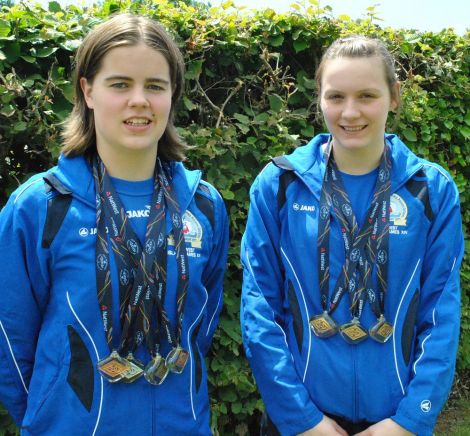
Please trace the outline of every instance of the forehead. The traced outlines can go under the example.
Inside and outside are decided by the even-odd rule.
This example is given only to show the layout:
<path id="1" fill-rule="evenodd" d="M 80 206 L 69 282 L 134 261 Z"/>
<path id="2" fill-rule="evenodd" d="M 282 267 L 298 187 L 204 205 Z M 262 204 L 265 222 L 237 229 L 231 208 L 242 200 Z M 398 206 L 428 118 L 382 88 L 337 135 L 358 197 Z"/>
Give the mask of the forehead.
<path id="1" fill-rule="evenodd" d="M 384 87 L 388 88 L 386 78 L 385 67 L 382 60 L 378 57 L 362 57 L 358 58 L 340 57 L 341 58 L 330 59 L 325 62 L 322 73 L 321 82 L 322 88 L 346 89 L 359 87 L 362 88 L 368 88 L 375 87 L 379 88 Z"/>
<path id="2" fill-rule="evenodd" d="M 103 57 L 98 74 L 126 75 L 132 77 L 159 77 L 163 76 L 166 78 L 170 78 L 170 67 L 164 55 L 159 51 L 142 43 L 136 45 L 111 48 Z"/>

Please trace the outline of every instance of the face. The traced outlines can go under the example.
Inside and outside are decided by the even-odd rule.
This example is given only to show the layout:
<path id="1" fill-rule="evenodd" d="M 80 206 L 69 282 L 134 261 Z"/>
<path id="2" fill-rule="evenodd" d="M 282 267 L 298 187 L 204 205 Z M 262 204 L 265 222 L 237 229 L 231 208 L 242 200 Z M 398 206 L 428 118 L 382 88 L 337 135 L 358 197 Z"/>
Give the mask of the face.
<path id="1" fill-rule="evenodd" d="M 349 152 L 357 150 L 365 151 L 383 147 L 385 128 L 388 112 L 396 109 L 399 83 L 395 84 L 393 95 L 386 81 L 384 66 L 378 57 L 370 58 L 339 58 L 326 61 L 321 80 L 321 108 L 327 127 L 333 138 L 333 146 Z"/>
<path id="2" fill-rule="evenodd" d="M 81 77 L 80 83 L 87 105 L 94 113 L 97 147 L 100 156 L 109 160 L 141 155 L 155 158 L 159 140 L 163 134 L 167 125 L 172 103 L 172 94 L 169 65 L 163 55 L 142 43 L 138 45 L 113 48 L 103 58 L 101 67 L 92 82 Z"/>

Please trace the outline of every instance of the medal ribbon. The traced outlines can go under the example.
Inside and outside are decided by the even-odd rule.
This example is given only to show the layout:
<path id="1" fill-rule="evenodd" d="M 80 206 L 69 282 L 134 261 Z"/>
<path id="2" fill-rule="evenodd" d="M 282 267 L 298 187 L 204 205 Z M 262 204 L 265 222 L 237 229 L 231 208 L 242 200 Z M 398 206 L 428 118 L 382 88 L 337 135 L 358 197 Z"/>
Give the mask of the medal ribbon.
<path id="1" fill-rule="evenodd" d="M 175 347 L 176 336 L 171 331 L 171 326 L 163 307 L 166 287 L 167 237 L 165 221 L 167 191 L 171 184 L 167 175 L 162 178 L 163 167 L 158 159 L 153 196 L 143 249 L 130 224 L 119 197 L 115 191 L 110 178 L 102 161 L 97 157 L 92 165 L 96 188 L 97 226 L 96 262 L 98 298 L 108 345 L 111 350 L 113 345 L 112 318 L 112 290 L 110 284 L 109 251 L 107 228 L 112 249 L 114 253 L 119 276 L 120 320 L 123 325 L 119 349 L 122 354 L 132 351 L 146 338 L 149 351 L 153 354 L 154 348 L 158 350 L 160 323 L 167 331 L 170 344 Z M 157 307 L 156 332 L 155 336 L 150 334 L 151 316 L 154 305 Z M 178 283 L 187 281 L 187 273 L 184 279 L 178 277 Z M 187 254 L 183 238 L 183 249 L 179 251 Z M 182 320 L 183 313 L 178 312 L 179 319 Z M 184 310 L 184 305 L 178 305 L 178 309 Z M 162 179 L 167 181 L 167 186 L 163 186 Z M 171 169 L 167 164 L 166 171 Z M 178 303 L 181 298 L 178 293 Z M 173 205 L 169 210 L 174 211 Z"/>
<path id="2" fill-rule="evenodd" d="M 379 168 L 379 172 L 372 201 L 367 213 L 367 219 L 359 231 L 350 201 L 344 188 L 337 166 L 331 153 L 331 140 L 325 150 L 326 169 L 321 193 L 317 248 L 321 301 L 323 310 L 333 313 L 345 293 L 349 292 L 351 303 L 351 313 L 354 318 L 360 318 L 367 293 L 374 312 L 382 315 L 384 306 L 384 295 L 386 291 L 388 247 L 388 228 L 390 196 L 390 184 L 391 164 L 388 145 L 385 145 Z M 336 282 L 329 308 L 328 309 L 329 287 L 329 241 L 330 223 L 333 212 L 340 224 L 345 250 L 345 261 L 341 273 Z M 373 264 L 377 265 L 377 274 L 381 283 L 379 298 L 376 297 L 371 278 Z M 379 264 L 379 259 L 385 261 Z M 362 282 L 358 279 L 362 275 Z"/>

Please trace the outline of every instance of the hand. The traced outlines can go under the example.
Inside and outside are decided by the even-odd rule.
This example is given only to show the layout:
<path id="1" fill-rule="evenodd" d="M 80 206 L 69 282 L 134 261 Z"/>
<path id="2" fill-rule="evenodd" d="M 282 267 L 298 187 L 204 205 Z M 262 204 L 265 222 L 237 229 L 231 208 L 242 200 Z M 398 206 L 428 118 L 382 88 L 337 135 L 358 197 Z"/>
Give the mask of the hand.
<path id="1" fill-rule="evenodd" d="M 325 415 L 322 420 L 314 427 L 298 435 L 299 436 L 348 436 L 348 433 L 342 428 L 333 420 Z"/>
<path id="2" fill-rule="evenodd" d="M 356 434 L 355 436 L 381 436 L 385 435 L 390 436 L 413 436 L 414 434 L 408 431 L 395 422 L 389 418 L 387 418 L 371 426 L 365 430 L 361 432 Z"/>

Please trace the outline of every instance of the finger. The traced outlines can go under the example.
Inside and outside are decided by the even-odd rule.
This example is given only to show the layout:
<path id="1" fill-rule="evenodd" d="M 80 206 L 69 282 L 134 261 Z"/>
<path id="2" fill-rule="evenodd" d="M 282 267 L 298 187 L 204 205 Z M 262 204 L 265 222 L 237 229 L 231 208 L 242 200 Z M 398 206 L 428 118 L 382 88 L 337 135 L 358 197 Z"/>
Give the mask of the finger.
<path id="1" fill-rule="evenodd" d="M 334 426 L 336 431 L 342 436 L 349 436 L 349 434 L 338 424 L 334 421 Z"/>

